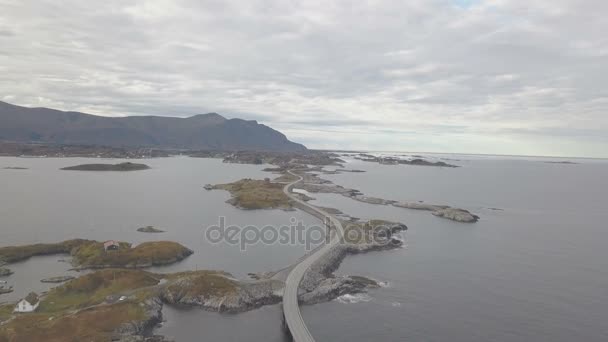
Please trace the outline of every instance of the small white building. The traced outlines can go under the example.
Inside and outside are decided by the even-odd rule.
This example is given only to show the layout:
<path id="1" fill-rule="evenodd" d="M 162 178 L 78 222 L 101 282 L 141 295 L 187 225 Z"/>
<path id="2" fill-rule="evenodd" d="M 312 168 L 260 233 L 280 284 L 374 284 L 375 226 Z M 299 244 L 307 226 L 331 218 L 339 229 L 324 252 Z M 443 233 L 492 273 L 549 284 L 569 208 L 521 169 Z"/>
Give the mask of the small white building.
<path id="1" fill-rule="evenodd" d="M 35 311 L 39 305 L 40 303 L 39 297 L 36 293 L 32 292 L 30 294 L 20 301 L 19 301 L 14 310 L 14 312 L 26 313 Z"/>

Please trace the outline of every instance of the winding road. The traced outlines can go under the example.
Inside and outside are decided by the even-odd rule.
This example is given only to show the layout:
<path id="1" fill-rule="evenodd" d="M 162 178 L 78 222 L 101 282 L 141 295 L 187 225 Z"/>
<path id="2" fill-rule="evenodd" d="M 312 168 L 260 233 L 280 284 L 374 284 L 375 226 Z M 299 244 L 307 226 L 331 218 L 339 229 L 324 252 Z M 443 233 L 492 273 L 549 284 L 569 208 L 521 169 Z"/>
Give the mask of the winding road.
<path id="1" fill-rule="evenodd" d="M 283 188 L 283 192 L 295 203 L 295 206 L 320 219 L 324 222 L 331 221 L 331 227 L 335 228 L 336 234 L 333 234 L 329 242 L 304 259 L 292 269 L 287 278 L 283 298 L 283 310 L 285 322 L 295 342 L 313 342 L 315 341 L 305 323 L 301 314 L 298 302 L 298 291 L 299 285 L 305 274 L 312 264 L 323 257 L 336 245 L 343 239 L 344 233 L 342 225 L 338 219 L 323 210 L 310 205 L 293 195 L 291 191 L 294 185 L 304 180 L 302 177 L 288 170 L 288 173 L 299 178 L 298 180 L 288 184 Z"/>

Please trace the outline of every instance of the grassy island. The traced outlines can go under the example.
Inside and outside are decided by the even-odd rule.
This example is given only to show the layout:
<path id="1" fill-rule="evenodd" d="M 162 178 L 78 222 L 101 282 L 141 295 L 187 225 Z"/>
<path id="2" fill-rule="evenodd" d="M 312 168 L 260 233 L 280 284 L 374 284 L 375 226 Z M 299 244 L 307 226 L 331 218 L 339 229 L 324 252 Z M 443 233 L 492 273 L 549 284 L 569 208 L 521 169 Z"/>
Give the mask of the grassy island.
<path id="1" fill-rule="evenodd" d="M 230 192 L 233 197 L 227 202 L 242 209 L 261 209 L 284 208 L 291 208 L 291 203 L 289 197 L 283 193 L 283 184 L 273 183 L 267 180 L 242 179 L 232 183 L 216 185 L 212 188 L 225 190 Z"/>
<path id="2" fill-rule="evenodd" d="M 127 243 L 121 241 L 117 250 L 105 250 L 103 244 L 99 242 L 90 243 L 79 247 L 72 251 L 73 263 L 81 268 L 115 268 L 119 267 L 130 268 L 137 268 L 171 264 L 183 260 L 194 252 L 178 243 L 169 241 L 156 241 L 154 242 L 145 242 L 133 248 Z"/>
<path id="3" fill-rule="evenodd" d="M 61 170 L 86 171 L 131 171 L 146 170 L 151 168 L 147 165 L 128 162 L 123 163 L 115 164 L 84 164 L 68 167 L 62 168 Z"/>
<path id="4" fill-rule="evenodd" d="M 0 247 L 0 261 L 3 261 L 7 263 L 12 263 L 22 261 L 34 256 L 38 256 L 58 254 L 70 254 L 73 249 L 80 246 L 95 242 L 91 240 L 77 239 L 73 239 L 57 243 L 35 244 L 31 245 L 17 246 Z"/>
<path id="5" fill-rule="evenodd" d="M 70 254 L 74 265 L 80 268 L 137 268 L 171 264 L 182 260 L 193 253 L 191 250 L 176 242 L 166 241 L 145 242 L 133 248 L 129 243 L 119 241 L 115 249 L 106 249 L 103 243 L 91 240 L 75 239 L 53 244 L 40 244 L 4 247 L 0 248 L 0 260 L 9 263 L 25 260 L 33 256 L 60 254 Z"/>

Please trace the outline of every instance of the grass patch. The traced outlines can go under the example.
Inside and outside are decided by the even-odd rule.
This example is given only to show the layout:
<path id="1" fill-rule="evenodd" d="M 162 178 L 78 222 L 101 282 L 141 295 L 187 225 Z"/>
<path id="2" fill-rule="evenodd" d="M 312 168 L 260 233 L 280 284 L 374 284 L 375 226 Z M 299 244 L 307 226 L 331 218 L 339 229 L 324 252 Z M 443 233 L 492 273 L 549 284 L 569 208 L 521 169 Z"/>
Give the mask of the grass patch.
<path id="1" fill-rule="evenodd" d="M 3 261 L 8 263 L 12 263 L 25 260 L 35 256 L 58 254 L 70 254 L 74 248 L 94 242 L 90 240 L 78 239 L 74 239 L 58 243 L 26 245 L 22 246 L 16 246 L 0 247 L 0 262 Z"/>
<path id="2" fill-rule="evenodd" d="M 260 209 L 283 208 L 291 208 L 291 203 L 289 197 L 283 193 L 283 185 L 264 180 L 242 179 L 232 183 L 215 185 L 214 188 L 229 191 L 233 197 L 227 202 L 243 209 Z"/>
<path id="3" fill-rule="evenodd" d="M 0 305 L 0 322 L 3 322 L 7 320 L 12 317 L 13 311 L 15 307 L 15 305 L 9 304 L 5 305 Z"/>
<path id="4" fill-rule="evenodd" d="M 290 183 L 295 181 L 299 179 L 298 177 L 293 175 L 289 173 L 283 173 L 282 175 L 274 179 L 273 178 L 273 182 Z"/>
<path id="5" fill-rule="evenodd" d="M 79 309 L 98 304 L 103 303 L 108 295 L 122 295 L 126 293 L 137 289 L 156 285 L 159 281 L 159 277 L 151 273 L 138 270 L 114 269 L 107 269 L 88 274 L 68 282 L 61 286 L 52 289 L 42 301 L 38 310 L 40 312 L 50 313 L 65 310 L 70 310 Z"/>
<path id="6" fill-rule="evenodd" d="M 0 342 L 27 342 L 36 341 L 55 342 L 78 341 L 105 342 L 110 341 L 114 331 L 122 324 L 128 322 L 146 320 L 145 309 L 136 303 L 125 302 L 107 306 L 101 306 L 86 310 L 73 315 L 67 314 L 62 316 L 45 313 L 40 313 L 20 315 L 8 323 L 0 327 Z"/>
<path id="7" fill-rule="evenodd" d="M 231 279 L 227 279 L 227 273 L 215 271 L 194 271 L 190 272 L 185 272 L 168 275 L 169 283 L 165 290 L 171 293 L 178 293 L 182 296 L 189 297 L 198 297 L 221 296 L 231 294 L 236 292 L 238 288 L 238 283 Z"/>
<path id="8" fill-rule="evenodd" d="M 109 267 L 126 267 L 130 268 L 141 267 L 147 267 L 157 265 L 164 265 L 176 262 L 182 260 L 193 253 L 192 251 L 178 243 L 169 241 L 156 241 L 154 242 L 145 242 L 133 248 L 127 243 L 121 242 L 118 250 L 113 250 L 105 251 L 102 243 L 96 242 L 84 245 L 72 250 L 73 262 L 77 265 L 84 268 Z"/>

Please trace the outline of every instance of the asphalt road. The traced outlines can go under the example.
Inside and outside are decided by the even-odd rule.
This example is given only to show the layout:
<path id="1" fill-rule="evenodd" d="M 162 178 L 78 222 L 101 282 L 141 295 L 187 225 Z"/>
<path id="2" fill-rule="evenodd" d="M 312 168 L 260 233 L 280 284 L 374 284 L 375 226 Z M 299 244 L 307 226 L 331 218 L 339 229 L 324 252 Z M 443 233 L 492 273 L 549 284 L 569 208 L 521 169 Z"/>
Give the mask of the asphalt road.
<path id="1" fill-rule="evenodd" d="M 298 303 L 298 291 L 299 285 L 306 272 L 312 264 L 323 257 L 337 244 L 341 241 L 344 235 L 343 227 L 338 219 L 326 212 L 318 208 L 311 206 L 305 202 L 295 197 L 291 192 L 292 187 L 304 179 L 300 176 L 289 171 L 288 172 L 300 179 L 288 184 L 283 189 L 284 193 L 292 199 L 302 209 L 325 222 L 326 218 L 330 220 L 332 228 L 335 228 L 336 234 L 333 234 L 329 242 L 304 259 L 292 269 L 287 278 L 283 298 L 283 310 L 286 323 L 295 342 L 308 342 L 315 341 L 307 327 L 302 317 Z"/>

